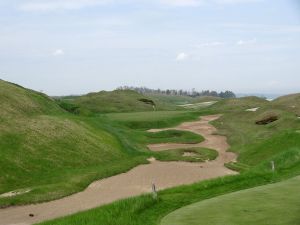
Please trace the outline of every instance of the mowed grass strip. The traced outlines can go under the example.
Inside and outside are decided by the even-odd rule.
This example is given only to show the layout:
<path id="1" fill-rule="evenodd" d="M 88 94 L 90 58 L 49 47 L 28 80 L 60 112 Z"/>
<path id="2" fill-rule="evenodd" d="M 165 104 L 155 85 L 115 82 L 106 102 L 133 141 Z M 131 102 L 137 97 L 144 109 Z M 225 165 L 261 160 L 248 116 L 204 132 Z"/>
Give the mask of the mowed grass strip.
<path id="1" fill-rule="evenodd" d="M 268 224 L 277 225 L 295 225 L 300 223 L 300 201 L 299 203 L 300 195 L 299 189 L 300 183 L 300 176 L 279 183 L 262 186 L 225 195 L 196 203 L 182 208 L 171 213 L 162 219 L 161 225 L 228 225 L 254 225 L 264 225 Z"/>

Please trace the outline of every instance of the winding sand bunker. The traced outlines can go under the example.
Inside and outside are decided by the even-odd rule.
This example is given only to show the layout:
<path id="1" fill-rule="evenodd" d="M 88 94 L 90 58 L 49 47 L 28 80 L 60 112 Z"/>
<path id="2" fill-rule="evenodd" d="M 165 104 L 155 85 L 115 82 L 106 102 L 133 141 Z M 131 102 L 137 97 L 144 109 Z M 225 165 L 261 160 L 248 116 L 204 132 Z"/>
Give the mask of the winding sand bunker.
<path id="1" fill-rule="evenodd" d="M 186 147 L 205 147 L 214 149 L 218 151 L 219 155 L 217 159 L 213 161 L 201 163 L 173 162 L 160 162 L 152 158 L 149 160 L 150 164 L 137 166 L 128 172 L 94 182 L 84 191 L 58 200 L 40 204 L 14 207 L 4 209 L 0 209 L 0 225 L 26 225 L 67 215 L 92 208 L 121 199 L 134 196 L 151 191 L 151 184 L 155 183 L 158 189 L 163 189 L 184 184 L 190 184 L 202 180 L 237 173 L 224 167 L 224 163 L 236 160 L 235 154 L 226 151 L 229 147 L 226 140 L 226 137 L 212 134 L 217 130 L 208 122 L 219 118 L 219 115 L 202 117 L 200 121 L 184 123 L 174 129 L 191 131 L 202 135 L 207 140 L 198 144 L 163 144 L 149 145 L 150 150 L 157 151 Z M 151 132 L 159 131 L 161 130 L 151 130 Z M 29 214 L 35 215 L 31 218 Z"/>

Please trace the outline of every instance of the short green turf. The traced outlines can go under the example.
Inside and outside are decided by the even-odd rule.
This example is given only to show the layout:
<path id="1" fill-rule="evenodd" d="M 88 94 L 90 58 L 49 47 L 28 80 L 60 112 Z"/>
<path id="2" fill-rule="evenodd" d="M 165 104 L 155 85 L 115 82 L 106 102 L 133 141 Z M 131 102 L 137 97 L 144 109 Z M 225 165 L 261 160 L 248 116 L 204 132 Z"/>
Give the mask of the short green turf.
<path id="1" fill-rule="evenodd" d="M 300 183 L 300 176 L 281 182 L 236 192 L 196 203 L 182 208 L 171 213 L 162 219 L 161 225 L 242 225 L 295 225 L 300 224 L 300 193 L 299 189 Z"/>
<path id="2" fill-rule="evenodd" d="M 185 121 L 189 121 L 198 119 L 200 115 L 204 114 L 201 112 L 179 111 L 156 111 L 152 112 L 144 112 L 122 113 L 110 113 L 101 116 L 104 118 L 120 125 L 122 125 L 132 129 L 142 129 L 144 130 L 154 128 L 159 128 L 170 127 L 175 126 Z"/>
<path id="3" fill-rule="evenodd" d="M 193 133 L 188 131 L 174 130 L 164 130 L 166 131 L 154 132 L 146 132 L 145 135 L 146 136 L 148 140 L 147 139 L 148 142 L 153 144 L 156 143 L 178 143 L 195 144 L 204 141 L 204 139 L 201 135 Z"/>

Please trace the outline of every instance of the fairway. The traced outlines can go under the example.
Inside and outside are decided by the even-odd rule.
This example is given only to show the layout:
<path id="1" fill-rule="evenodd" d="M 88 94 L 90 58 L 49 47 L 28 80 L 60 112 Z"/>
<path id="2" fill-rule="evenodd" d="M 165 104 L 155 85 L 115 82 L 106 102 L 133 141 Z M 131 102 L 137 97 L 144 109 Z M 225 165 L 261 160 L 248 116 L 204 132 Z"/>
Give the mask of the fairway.
<path id="1" fill-rule="evenodd" d="M 300 225 L 300 194 L 299 190 L 300 182 L 300 175 L 286 181 L 237 192 L 206 200 L 184 207 L 171 213 L 162 219 L 161 225 L 243 225 Z"/>

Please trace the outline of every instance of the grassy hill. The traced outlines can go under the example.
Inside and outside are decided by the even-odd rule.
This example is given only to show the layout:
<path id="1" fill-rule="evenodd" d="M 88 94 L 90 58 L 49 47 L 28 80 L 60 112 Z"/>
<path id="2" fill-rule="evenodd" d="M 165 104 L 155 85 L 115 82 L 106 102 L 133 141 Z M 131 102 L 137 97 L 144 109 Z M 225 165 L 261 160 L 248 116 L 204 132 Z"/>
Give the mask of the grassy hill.
<path id="1" fill-rule="evenodd" d="M 298 131 L 300 128 L 300 120 L 294 113 L 290 111 L 281 103 L 277 103 L 275 104 L 256 97 L 245 97 L 247 98 L 231 99 L 219 102 L 210 108 L 224 113 L 222 118 L 214 122 L 214 125 L 219 128 L 219 133 L 227 136 L 231 146 L 230 150 L 237 153 L 239 155 L 238 160 L 241 167 L 246 166 L 254 166 L 274 156 L 274 155 L 289 151 L 296 148 L 300 148 L 300 137 Z M 268 124 L 260 125 L 256 122 L 272 116 L 275 116 L 278 119 Z M 257 108 L 257 111 L 246 111 L 252 108 Z"/>
<path id="2" fill-rule="evenodd" d="M 228 99 L 223 99 L 214 104 L 211 108 L 213 109 L 224 113 L 225 112 L 241 110 L 246 110 L 248 109 L 266 106 L 270 103 L 266 100 L 258 97 L 251 96 L 253 97 L 232 98 Z"/>
<path id="3" fill-rule="evenodd" d="M 119 113 L 114 116 L 123 115 L 123 122 L 110 118 L 109 114 L 93 117 L 87 117 L 72 114 L 60 107 L 58 103 L 46 95 L 0 80 L 0 194 L 14 191 L 31 190 L 27 193 L 8 198 L 0 198 L 0 207 L 11 205 L 38 202 L 59 198 L 83 189 L 94 180 L 120 173 L 142 163 L 147 163 L 146 159 L 152 155 L 145 146 L 150 143 L 171 142 L 193 143 L 203 141 L 202 137 L 189 132 L 177 131 L 169 131 L 151 135 L 142 130 L 131 130 L 124 119 L 131 118 Z M 140 124 L 156 127 L 164 122 L 168 125 L 174 125 L 189 119 L 196 119 L 198 116 L 189 112 L 157 112 L 146 112 L 134 113 L 133 118 L 140 118 Z M 168 160 L 169 157 L 180 159 L 180 155 L 174 157 L 171 153 L 163 156 L 163 160 Z"/>
<path id="4" fill-rule="evenodd" d="M 103 129 L 100 123 L 92 126 L 89 121 L 82 120 L 66 112 L 62 109 L 50 98 L 45 95 L 4 81 L 0 81 L 0 174 L 0 193 L 22 189 L 31 189 L 29 193 L 23 196 L 18 196 L 8 199 L 0 198 L 0 205 L 18 204 L 21 202 L 35 202 L 57 198 L 82 189 L 90 182 L 95 179 L 105 176 L 109 176 L 127 169 L 143 161 L 128 154 L 128 150 L 123 147 L 121 142 L 114 136 Z M 112 169 L 109 171 L 105 170 L 108 166 Z"/>
<path id="5" fill-rule="evenodd" d="M 161 103 L 160 101 L 154 100 L 148 97 L 131 90 L 116 90 L 111 92 L 105 91 L 94 93 L 90 93 L 86 95 L 80 96 L 73 99 L 72 103 L 78 106 L 82 109 L 85 109 L 93 113 L 124 112 L 134 112 L 149 111 L 171 109 L 175 108 L 170 104 Z"/>
<path id="6" fill-rule="evenodd" d="M 275 106 L 283 108 L 286 110 L 296 113 L 299 117 L 300 115 L 300 93 L 296 93 L 298 94 L 293 94 L 280 97 L 272 101 L 272 104 Z"/>

